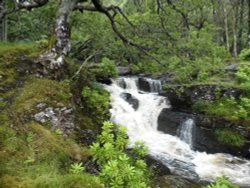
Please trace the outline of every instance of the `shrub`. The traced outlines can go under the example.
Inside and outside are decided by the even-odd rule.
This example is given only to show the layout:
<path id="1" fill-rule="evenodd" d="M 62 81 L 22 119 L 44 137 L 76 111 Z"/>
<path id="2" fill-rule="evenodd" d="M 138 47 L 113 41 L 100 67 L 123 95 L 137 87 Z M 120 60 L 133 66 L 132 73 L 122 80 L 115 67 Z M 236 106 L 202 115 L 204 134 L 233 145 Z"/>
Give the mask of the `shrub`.
<path id="1" fill-rule="evenodd" d="M 240 52 L 239 57 L 240 59 L 245 60 L 250 60 L 250 48 L 245 48 L 247 49 L 244 49 Z"/>
<path id="2" fill-rule="evenodd" d="M 198 101 L 192 107 L 196 110 L 202 111 L 208 114 L 217 116 L 218 117 L 223 117 L 228 120 L 233 121 L 248 120 L 250 117 L 250 99 L 245 97 L 243 97 L 238 100 L 237 100 L 233 98 L 222 98 L 212 102 Z"/>
<path id="3" fill-rule="evenodd" d="M 238 133 L 228 129 L 220 129 L 216 131 L 216 134 L 219 141 L 229 145 L 237 146 L 239 147 L 243 146 L 246 142 L 245 138 L 241 135 Z"/>
<path id="4" fill-rule="evenodd" d="M 85 87 L 82 92 L 83 99 L 85 109 L 87 109 L 84 111 L 89 113 L 88 115 L 95 121 L 94 123 L 100 125 L 98 124 L 102 124 L 106 119 L 109 119 L 109 110 L 110 104 L 109 93 L 97 85 L 93 85 L 93 87 Z"/>
<path id="5" fill-rule="evenodd" d="M 237 82 L 244 85 L 244 84 L 248 84 L 249 86 L 250 78 L 250 67 L 249 63 L 241 63 L 239 68 L 237 72 L 236 73 L 236 78 Z"/>
<path id="6" fill-rule="evenodd" d="M 113 123 L 109 122 L 104 122 L 103 126 L 103 130 L 100 136 L 98 137 L 98 141 L 91 146 L 91 151 L 93 155 L 95 160 L 102 166 L 102 170 L 100 174 L 100 178 L 103 183 L 108 187 L 116 188 L 123 187 L 127 187 L 146 188 L 149 182 L 150 172 L 149 173 L 146 163 L 142 159 L 146 154 L 145 145 L 138 143 L 136 147 L 137 158 L 131 157 L 132 153 L 126 153 L 125 150 L 128 145 L 128 141 L 125 127 L 116 127 Z M 145 151 L 140 151 L 144 149 Z"/>
<path id="7" fill-rule="evenodd" d="M 96 74 L 98 75 L 96 76 L 111 77 L 117 77 L 118 75 L 118 73 L 116 67 L 115 62 L 107 58 L 103 58 L 100 65 L 97 70 Z"/>

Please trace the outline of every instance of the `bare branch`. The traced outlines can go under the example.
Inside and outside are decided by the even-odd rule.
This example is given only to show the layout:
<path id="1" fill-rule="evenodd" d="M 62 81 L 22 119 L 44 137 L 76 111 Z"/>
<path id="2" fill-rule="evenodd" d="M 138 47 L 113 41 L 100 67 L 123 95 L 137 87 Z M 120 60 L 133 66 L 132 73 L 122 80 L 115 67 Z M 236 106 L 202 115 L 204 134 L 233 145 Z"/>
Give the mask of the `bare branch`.
<path id="1" fill-rule="evenodd" d="M 28 1 L 24 0 L 15 0 L 15 4 L 16 4 L 15 8 L 11 9 L 7 10 L 9 9 L 4 10 L 4 8 L 0 13 L 0 20 L 1 20 L 7 15 L 20 11 L 21 9 L 25 9 L 29 11 L 30 11 L 34 8 L 38 8 L 45 5 L 50 1 L 48 0 L 33 0 L 33 2 Z"/>
<path id="2" fill-rule="evenodd" d="M 82 69 L 87 62 L 98 53 L 95 52 L 94 53 L 87 57 L 81 65 L 72 78 L 73 79 L 78 75 L 79 75 Z"/>
<path id="3" fill-rule="evenodd" d="M 31 10 L 34 8 L 37 8 L 43 6 L 49 2 L 49 0 L 33 0 L 32 2 L 25 0 L 16 0 L 17 7 L 20 9 L 24 9 Z"/>

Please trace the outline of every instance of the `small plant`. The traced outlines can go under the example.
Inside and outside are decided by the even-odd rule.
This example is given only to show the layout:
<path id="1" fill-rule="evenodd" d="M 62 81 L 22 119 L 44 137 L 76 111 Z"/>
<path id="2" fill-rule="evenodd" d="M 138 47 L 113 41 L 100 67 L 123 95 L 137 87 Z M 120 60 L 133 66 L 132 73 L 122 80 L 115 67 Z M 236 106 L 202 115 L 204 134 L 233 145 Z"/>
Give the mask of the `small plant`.
<path id="1" fill-rule="evenodd" d="M 30 143 L 32 142 L 34 138 L 34 134 L 31 132 L 29 132 L 26 139 L 27 142 Z"/>
<path id="2" fill-rule="evenodd" d="M 27 159 L 27 160 L 24 161 L 24 164 L 31 164 L 35 162 L 35 159 L 33 157 L 29 156 Z"/>
<path id="3" fill-rule="evenodd" d="M 69 169 L 70 173 L 75 174 L 81 174 L 85 169 L 83 166 L 82 162 L 78 163 L 75 163 L 70 165 L 70 171 Z"/>
<path id="4" fill-rule="evenodd" d="M 235 185 L 228 180 L 229 179 L 225 177 L 221 177 L 214 183 L 212 183 L 205 188 L 239 188 L 239 186 Z"/>
<path id="5" fill-rule="evenodd" d="M 100 174 L 100 178 L 103 183 L 108 187 L 114 188 L 125 187 L 129 187 L 144 188 L 148 187 L 150 173 L 145 162 L 142 158 L 146 155 L 148 150 L 145 145 L 141 142 L 136 143 L 132 152 L 125 151 L 129 143 L 128 140 L 125 127 L 116 127 L 114 123 L 109 122 L 105 122 L 102 128 L 103 130 L 101 134 L 98 138 L 98 142 L 94 143 L 91 147 L 91 151 L 95 160 L 102 166 L 102 170 Z"/>
<path id="6" fill-rule="evenodd" d="M 57 130 L 56 128 L 55 133 L 57 136 L 62 136 L 63 134 L 62 130 L 58 129 Z"/>

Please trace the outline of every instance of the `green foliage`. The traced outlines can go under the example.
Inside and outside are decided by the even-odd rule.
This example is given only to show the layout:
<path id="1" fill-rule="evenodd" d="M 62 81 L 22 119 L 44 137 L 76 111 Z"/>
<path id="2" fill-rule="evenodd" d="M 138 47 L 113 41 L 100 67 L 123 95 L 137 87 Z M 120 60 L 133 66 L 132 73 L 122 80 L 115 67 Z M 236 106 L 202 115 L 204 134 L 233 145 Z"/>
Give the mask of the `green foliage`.
<path id="1" fill-rule="evenodd" d="M 47 38 L 48 39 L 53 31 L 55 21 L 54 19 L 56 16 L 56 12 L 58 8 L 58 1 L 54 0 L 52 0 L 45 6 L 39 7 L 41 8 L 34 10 L 36 11 L 19 11 L 13 14 L 9 15 L 8 33 L 8 37 L 10 41 L 23 41 L 27 42 L 32 41 L 38 41 L 42 39 Z"/>
<path id="2" fill-rule="evenodd" d="M 241 60 L 250 60 L 250 48 L 246 48 L 244 49 L 240 52 L 239 57 Z"/>
<path id="3" fill-rule="evenodd" d="M 42 79 L 32 78 L 27 81 L 27 82 L 24 88 L 22 88 L 20 92 L 13 105 L 13 107 L 17 113 L 28 114 L 35 111 L 36 109 L 36 105 L 42 102 L 55 107 L 67 106 L 71 105 L 68 103 L 70 102 L 71 94 L 69 90 L 69 83 L 66 81 L 60 82 L 47 79 Z"/>
<path id="4" fill-rule="evenodd" d="M 91 146 L 91 151 L 95 160 L 102 166 L 102 170 L 100 174 L 100 178 L 103 183 L 108 187 L 116 188 L 123 187 L 129 187 L 144 188 L 148 187 L 149 180 L 150 174 L 147 167 L 146 163 L 141 158 L 146 155 L 147 148 L 141 143 L 136 143 L 136 152 L 138 157 L 136 158 L 131 157 L 125 150 L 128 145 L 128 139 L 126 133 L 126 129 L 123 127 L 116 127 L 113 123 L 109 122 L 104 122 L 101 135 L 98 137 L 98 141 Z"/>
<path id="5" fill-rule="evenodd" d="M 249 87 L 250 85 L 249 86 L 250 80 L 250 66 L 249 62 L 242 62 L 239 67 L 235 75 L 236 75 L 236 80 L 237 80 L 240 85 L 241 83 L 241 85 Z"/>
<path id="6" fill-rule="evenodd" d="M 235 185 L 229 181 L 226 177 L 222 177 L 220 178 L 214 183 L 212 183 L 205 188 L 239 188 L 239 186 Z"/>
<path id="7" fill-rule="evenodd" d="M 220 129 L 215 132 L 218 139 L 220 141 L 226 144 L 239 147 L 244 146 L 246 142 L 246 140 L 243 136 L 236 132 L 228 129 Z"/>
<path id="8" fill-rule="evenodd" d="M 250 99 L 245 97 L 241 97 L 241 98 L 237 100 L 233 98 L 223 98 L 216 100 L 213 102 L 197 101 L 193 106 L 194 109 L 205 112 L 208 114 L 217 116 L 218 117 L 223 117 L 228 120 L 232 121 L 249 120 L 250 118 Z"/>
<path id="9" fill-rule="evenodd" d="M 93 121 L 98 125 L 102 124 L 103 122 L 104 121 L 108 119 L 110 112 L 109 114 L 110 101 L 109 97 L 109 93 L 98 85 L 94 85 L 91 87 L 85 87 L 82 92 L 82 95 L 84 104 L 85 112 L 88 113 L 89 116 L 92 117 Z"/>
<path id="10" fill-rule="evenodd" d="M 100 65 L 97 70 L 97 76 L 110 77 L 117 77 L 118 75 L 115 63 L 113 63 L 115 62 L 107 58 L 102 58 L 101 64 Z"/>
<path id="11" fill-rule="evenodd" d="M 70 173 L 75 174 L 82 174 L 85 169 L 83 166 L 82 162 L 78 163 L 75 163 L 70 165 L 70 171 L 69 169 Z"/>
<path id="12" fill-rule="evenodd" d="M 57 130 L 56 128 L 55 133 L 57 136 L 62 136 L 63 134 L 62 130 L 58 129 Z"/>
<path id="13" fill-rule="evenodd" d="M 0 185 L 3 187 L 31 187 L 29 188 L 38 187 L 47 187 L 51 188 L 62 187 L 82 187 L 82 185 L 89 187 L 103 187 L 97 178 L 86 174 L 85 172 L 81 171 L 81 175 L 77 174 L 83 167 L 78 163 L 73 164 L 73 161 L 86 161 L 89 156 L 88 150 L 78 145 L 72 140 L 56 136 L 53 132 L 36 123 L 24 124 L 23 127 L 15 127 L 11 128 L 10 125 L 2 125 L 0 128 L 0 138 L 1 142 L 0 147 Z M 69 169 L 74 170 L 69 173 Z"/>

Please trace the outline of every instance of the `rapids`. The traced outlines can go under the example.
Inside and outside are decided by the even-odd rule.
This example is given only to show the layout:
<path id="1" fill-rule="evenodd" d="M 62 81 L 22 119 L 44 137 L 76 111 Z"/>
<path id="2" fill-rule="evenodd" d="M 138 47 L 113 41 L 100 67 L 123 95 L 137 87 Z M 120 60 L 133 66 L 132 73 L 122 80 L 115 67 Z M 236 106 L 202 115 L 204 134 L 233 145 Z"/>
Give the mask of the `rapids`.
<path id="1" fill-rule="evenodd" d="M 213 181 L 218 177 L 223 175 L 228 177 L 233 182 L 242 186 L 250 186 L 250 161 L 232 156 L 232 155 L 220 153 L 214 154 L 209 154 L 192 150 L 192 135 L 194 124 L 193 120 L 189 119 L 182 124 L 181 127 L 179 137 L 174 136 L 163 133 L 157 130 L 157 123 L 158 117 L 162 109 L 167 108 L 171 108 L 167 98 L 157 95 L 157 89 L 161 89 L 160 82 L 150 79 L 148 80 L 153 89 L 153 92 L 143 92 L 138 89 L 138 78 L 134 77 L 122 77 L 112 81 L 114 82 L 110 85 L 104 85 L 105 89 L 109 91 L 111 95 L 111 101 L 112 109 L 110 109 L 112 115 L 110 120 L 116 123 L 127 127 L 129 139 L 132 146 L 135 141 L 142 141 L 149 147 L 150 155 L 160 160 L 169 167 L 172 173 L 197 181 L 203 180 L 208 181 Z M 129 93 L 140 102 L 137 111 L 131 105 L 121 97 L 121 93 Z"/>

